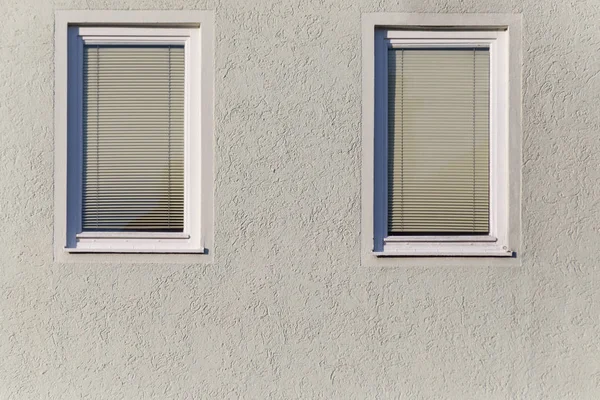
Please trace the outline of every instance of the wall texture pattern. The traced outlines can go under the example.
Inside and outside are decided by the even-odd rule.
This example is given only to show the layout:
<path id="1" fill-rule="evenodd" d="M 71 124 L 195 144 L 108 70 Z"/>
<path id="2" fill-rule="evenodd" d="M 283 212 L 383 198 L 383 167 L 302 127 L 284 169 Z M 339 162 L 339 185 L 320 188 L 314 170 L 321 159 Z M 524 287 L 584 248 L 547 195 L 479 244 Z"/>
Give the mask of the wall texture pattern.
<path id="1" fill-rule="evenodd" d="M 154 399 L 237 398 L 282 399 L 305 398 L 591 399 L 600 397 L 600 89 L 600 2 L 596 0 L 253 0 L 1 0 L 0 39 L 0 399 Z M 521 265 L 512 267 L 429 267 L 365 268 L 360 264 L 361 68 L 361 13 L 378 11 L 453 13 L 523 13 L 523 169 Z M 53 169 L 54 11 L 61 9 L 204 9 L 216 11 L 215 92 L 215 261 L 209 264 L 61 264 L 53 261 Z"/>

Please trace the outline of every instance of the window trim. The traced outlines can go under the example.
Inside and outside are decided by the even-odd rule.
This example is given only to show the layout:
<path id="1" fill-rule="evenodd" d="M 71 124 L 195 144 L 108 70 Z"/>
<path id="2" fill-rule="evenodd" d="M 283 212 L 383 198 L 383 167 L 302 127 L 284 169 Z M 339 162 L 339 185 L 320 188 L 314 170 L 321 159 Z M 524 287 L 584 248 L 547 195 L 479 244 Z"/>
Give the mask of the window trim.
<path id="1" fill-rule="evenodd" d="M 123 260 L 159 262 L 165 257 L 170 261 L 183 262 L 207 258 L 208 250 L 213 244 L 213 188 L 214 176 L 212 167 L 213 97 L 214 65 L 213 60 L 214 38 L 214 11 L 57 11 L 55 23 L 55 75 L 55 260 L 72 261 L 83 259 L 105 261 Z M 81 182 L 82 164 L 81 117 L 82 97 L 76 85 L 82 85 L 82 54 L 72 57 L 73 53 L 82 51 L 84 41 L 91 44 L 184 44 L 186 53 L 185 140 L 184 233 L 81 232 Z M 190 257 L 182 254 L 167 256 L 167 253 L 189 253 Z M 74 113 L 67 107 L 76 107 L 79 111 Z M 72 154 L 78 154 L 74 163 L 73 159 Z M 149 255 L 145 253 L 165 253 Z"/>
<path id="2" fill-rule="evenodd" d="M 362 259 L 364 263 L 379 265 L 404 257 L 516 257 L 520 233 L 519 209 L 520 199 L 520 109 L 520 73 L 520 16 L 503 14 L 482 14 L 468 15 L 372 13 L 363 15 L 363 129 L 362 214 Z M 407 47 L 414 46 L 490 46 L 491 103 L 490 124 L 490 234 L 485 236 L 387 236 L 387 229 L 387 67 L 386 58 L 388 45 Z"/>

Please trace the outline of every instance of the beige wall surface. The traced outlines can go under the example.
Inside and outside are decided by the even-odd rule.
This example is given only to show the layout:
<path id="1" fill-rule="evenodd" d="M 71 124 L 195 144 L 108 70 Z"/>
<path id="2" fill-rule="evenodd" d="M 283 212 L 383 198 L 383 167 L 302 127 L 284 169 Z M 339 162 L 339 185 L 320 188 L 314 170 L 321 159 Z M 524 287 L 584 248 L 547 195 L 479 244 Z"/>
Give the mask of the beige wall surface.
<path id="1" fill-rule="evenodd" d="M 599 1 L 493 0 L 112 0 L 1 0 L 0 43 L 0 399 L 154 399 L 239 398 L 276 399 L 308 398 L 591 399 L 600 397 L 600 5 Z M 399 267 L 367 267 L 361 264 L 361 14 L 373 12 L 467 13 L 522 13 L 523 32 L 522 231 L 520 263 L 492 266 L 470 262 L 463 266 L 415 265 Z M 54 11 L 86 9 L 215 10 L 214 248 L 212 261 L 203 263 L 58 263 L 53 259 L 54 57 Z"/>

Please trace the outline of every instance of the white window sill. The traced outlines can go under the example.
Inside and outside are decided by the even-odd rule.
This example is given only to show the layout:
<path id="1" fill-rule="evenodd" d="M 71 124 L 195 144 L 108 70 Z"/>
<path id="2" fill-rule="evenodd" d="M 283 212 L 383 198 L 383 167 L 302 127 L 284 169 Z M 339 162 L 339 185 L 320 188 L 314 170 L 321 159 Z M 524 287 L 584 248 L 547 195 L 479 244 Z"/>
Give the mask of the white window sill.
<path id="1" fill-rule="evenodd" d="M 76 243 L 74 247 L 65 247 L 65 251 L 72 253 L 178 253 L 201 254 L 206 250 L 197 242 L 191 240 L 191 235 L 186 233 L 172 232 L 83 232 L 76 235 Z"/>
<path id="2" fill-rule="evenodd" d="M 385 242 L 382 251 L 374 251 L 373 255 L 380 257 L 442 257 L 446 256 L 457 257 L 513 257 L 513 251 L 496 241 L 485 241 L 481 240 L 477 242 L 457 241 L 452 241 L 448 238 L 445 240 L 440 240 L 435 242 L 429 241 L 403 241 Z"/>
<path id="3" fill-rule="evenodd" d="M 205 254 L 205 248 L 195 249 L 178 249 L 174 248 L 168 249 L 155 248 L 157 249 L 141 248 L 85 248 L 64 248 L 69 253 L 132 253 L 155 254 L 169 254 L 173 253 L 182 254 Z"/>

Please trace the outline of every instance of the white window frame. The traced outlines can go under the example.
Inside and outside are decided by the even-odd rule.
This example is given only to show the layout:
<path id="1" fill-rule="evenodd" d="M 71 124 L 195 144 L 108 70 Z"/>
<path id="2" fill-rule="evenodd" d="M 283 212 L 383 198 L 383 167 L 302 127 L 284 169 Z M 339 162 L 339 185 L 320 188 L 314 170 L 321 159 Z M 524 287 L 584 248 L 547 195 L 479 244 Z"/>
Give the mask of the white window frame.
<path id="1" fill-rule="evenodd" d="M 66 183 L 56 188 L 55 256 L 60 259 L 87 253 L 185 253 L 201 255 L 208 253 L 207 245 L 212 245 L 212 190 L 213 70 L 212 59 L 214 14 L 210 12 L 187 11 L 179 12 L 67 12 L 57 12 L 57 73 L 57 92 L 55 104 L 57 119 L 55 181 Z M 82 232 L 83 121 L 83 45 L 102 45 L 122 44 L 139 45 L 144 44 L 183 45 L 185 54 L 184 143 L 184 232 Z"/>
<path id="2" fill-rule="evenodd" d="M 508 61 L 513 56 L 510 47 L 509 24 L 515 25 L 515 17 L 503 15 L 508 22 L 501 24 L 485 24 L 493 17 L 469 16 L 418 14 L 376 14 L 363 16 L 363 77 L 363 149 L 366 155 L 363 166 L 363 224 L 369 237 L 363 239 L 363 243 L 370 239 L 370 255 L 377 258 L 394 257 L 475 257 L 515 257 L 518 219 L 510 209 L 519 203 L 514 197 L 514 190 L 520 188 L 520 177 L 515 176 L 515 159 L 521 154 L 514 147 L 519 144 L 520 133 L 516 132 L 514 120 L 518 115 L 511 111 L 513 107 L 509 92 L 516 89 L 510 69 L 515 67 Z M 424 47 L 440 48 L 447 47 L 484 47 L 490 50 L 490 227 L 489 235 L 388 236 L 388 214 L 387 145 L 388 136 L 387 121 L 387 51 L 389 47 L 397 48 Z M 372 40 L 372 46 L 366 46 L 366 40 Z M 370 210 L 364 210 L 365 203 Z M 399 23 L 389 23 L 395 20 Z"/>

